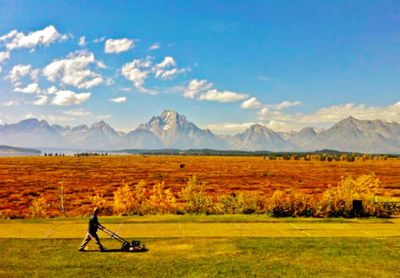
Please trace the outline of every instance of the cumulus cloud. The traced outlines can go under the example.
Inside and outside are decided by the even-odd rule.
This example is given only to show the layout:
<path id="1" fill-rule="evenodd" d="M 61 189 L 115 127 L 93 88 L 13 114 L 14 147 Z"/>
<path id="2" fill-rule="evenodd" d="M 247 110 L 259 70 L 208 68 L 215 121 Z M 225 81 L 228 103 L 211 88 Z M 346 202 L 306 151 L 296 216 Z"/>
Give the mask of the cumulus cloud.
<path id="1" fill-rule="evenodd" d="M 16 65 L 10 70 L 9 74 L 5 77 L 6 80 L 10 80 L 13 84 L 18 85 L 22 77 L 27 76 L 31 73 L 32 67 L 31 65 L 26 65 L 18 64 L 20 65 Z"/>
<path id="2" fill-rule="evenodd" d="M 116 98 L 110 98 L 109 100 L 110 102 L 119 103 L 123 103 L 127 101 L 127 98 L 125 97 L 118 97 Z"/>
<path id="3" fill-rule="evenodd" d="M 94 72 L 90 67 L 91 65 L 95 65 L 100 68 L 106 67 L 103 63 L 96 60 L 94 54 L 90 52 L 84 51 L 80 51 L 69 54 L 66 59 L 61 59 L 55 60 L 44 68 L 43 71 L 44 76 L 51 82 L 55 82 L 58 80 L 65 85 L 70 85 L 76 87 L 80 89 L 88 89 L 101 84 L 105 82 L 101 74 Z"/>
<path id="4" fill-rule="evenodd" d="M 1 68 L 2 62 L 3 64 L 5 60 L 9 59 L 10 55 L 10 52 L 8 51 L 0 51 L 0 72 L 2 72 L 2 66 Z"/>
<path id="5" fill-rule="evenodd" d="M 15 36 L 18 32 L 18 31 L 14 29 L 14 30 L 11 31 L 5 35 L 1 36 L 0 38 L 0 42 L 3 42 L 8 40 L 14 37 L 15 37 Z"/>
<path id="6" fill-rule="evenodd" d="M 253 97 L 243 102 L 240 107 L 243 109 L 258 109 L 262 107 L 263 106 L 262 103 L 257 100 L 257 98 Z"/>
<path id="7" fill-rule="evenodd" d="M 194 79 L 190 81 L 187 87 L 184 92 L 184 97 L 189 98 L 195 98 L 200 94 L 205 92 L 211 89 L 213 85 L 213 84 L 207 81 L 208 80 L 202 80 Z"/>
<path id="8" fill-rule="evenodd" d="M 166 56 L 163 61 L 155 66 L 157 68 L 166 68 L 174 66 L 176 66 L 176 63 L 172 56 Z"/>
<path id="9" fill-rule="evenodd" d="M 118 53 L 125 52 L 134 47 L 134 40 L 126 38 L 122 38 L 124 39 L 107 39 L 105 43 L 104 50 L 105 53 L 109 54 L 114 53 Z"/>
<path id="10" fill-rule="evenodd" d="M 64 106 L 76 104 L 79 104 L 86 101 L 90 98 L 91 94 L 92 93 L 77 93 L 67 90 L 61 90 L 56 92 L 55 91 L 55 96 L 52 101 L 52 104 L 60 106 Z"/>
<path id="11" fill-rule="evenodd" d="M 160 48 L 160 43 L 157 42 L 157 43 L 152 44 L 149 48 L 148 50 L 153 51 L 151 50 L 156 50 Z"/>
<path id="12" fill-rule="evenodd" d="M 275 131 L 288 131 L 288 125 L 284 122 L 279 121 L 275 120 L 270 120 L 266 126 L 271 129 Z"/>
<path id="13" fill-rule="evenodd" d="M 220 91 L 216 89 L 212 89 L 213 84 L 205 80 L 199 80 L 195 79 L 190 81 L 186 88 L 184 92 L 184 97 L 189 98 L 201 100 L 215 101 L 223 103 L 233 102 L 237 101 L 242 100 L 249 97 L 245 94 L 229 91 Z"/>
<path id="14" fill-rule="evenodd" d="M 78 43 L 79 46 L 84 47 L 86 44 L 86 40 L 85 36 L 81 36 Z"/>
<path id="15" fill-rule="evenodd" d="M 1 51 L 0 54 L 0 63 L 4 62 L 5 60 L 9 59 L 10 55 L 10 52 L 8 51 Z"/>
<path id="16" fill-rule="evenodd" d="M 54 86 L 49 87 L 47 90 L 46 88 L 46 93 L 49 94 L 54 94 L 59 90 Z"/>
<path id="17" fill-rule="evenodd" d="M 39 46 L 48 46 L 54 42 L 63 40 L 67 39 L 67 35 L 61 35 L 56 29 L 53 25 L 50 25 L 41 30 L 36 31 L 25 34 L 16 30 L 13 30 L 4 36 L 0 37 L 0 41 L 4 41 L 5 45 L 8 50 L 13 50 L 19 48 L 24 48 L 33 49 Z"/>
<path id="18" fill-rule="evenodd" d="M 223 103 L 233 102 L 241 100 L 247 97 L 247 95 L 229 91 L 219 91 L 215 89 L 212 89 L 199 96 L 199 99 L 202 100 L 215 101 Z"/>
<path id="19" fill-rule="evenodd" d="M 181 69 L 175 67 L 176 63 L 172 56 L 166 56 L 163 61 L 153 67 L 153 71 L 155 75 L 155 77 L 161 79 L 166 80 L 175 78 L 176 76 L 186 72 L 190 69 L 185 68 L 181 68 Z"/>
<path id="20" fill-rule="evenodd" d="M 22 88 L 16 87 L 13 91 L 18 93 L 33 94 L 40 93 L 41 91 L 39 86 L 38 83 L 32 83 L 28 85 L 27 86 Z"/>
<path id="21" fill-rule="evenodd" d="M 150 58 L 149 57 L 145 59 L 136 59 L 131 62 L 124 65 L 121 70 L 123 76 L 128 80 L 132 81 L 134 86 L 141 91 L 145 91 L 144 86 L 145 79 L 147 78 L 150 73 L 149 67 L 150 68 L 152 63 Z"/>
<path id="22" fill-rule="evenodd" d="M 281 110 L 291 107 L 300 106 L 302 103 L 299 101 L 292 101 L 294 102 L 288 101 L 284 101 L 278 104 L 274 105 L 273 104 L 273 108 L 275 108 L 277 110 Z"/>
<path id="23" fill-rule="evenodd" d="M 128 80 L 132 81 L 135 87 L 141 92 L 152 93 L 153 91 L 145 88 L 144 85 L 146 79 L 150 76 L 152 76 L 157 79 L 167 80 L 172 79 L 181 74 L 188 71 L 190 69 L 181 69 L 176 67 L 176 63 L 172 56 L 166 56 L 160 63 L 154 64 L 153 62 L 154 58 L 149 56 L 144 59 L 136 59 L 131 62 L 124 65 L 121 70 L 122 75 Z"/>
<path id="24" fill-rule="evenodd" d="M 41 106 L 47 104 L 48 102 L 48 96 L 46 95 L 42 95 L 38 97 L 33 103 L 35 105 Z"/>

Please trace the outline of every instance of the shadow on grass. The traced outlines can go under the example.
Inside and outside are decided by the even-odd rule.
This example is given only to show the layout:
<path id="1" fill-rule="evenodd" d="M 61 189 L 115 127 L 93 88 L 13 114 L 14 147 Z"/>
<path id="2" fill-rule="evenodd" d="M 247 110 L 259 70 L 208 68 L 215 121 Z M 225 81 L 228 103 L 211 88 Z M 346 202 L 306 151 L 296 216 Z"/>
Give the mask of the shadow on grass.
<path id="1" fill-rule="evenodd" d="M 96 252 L 101 253 L 139 253 L 148 252 L 149 250 L 150 249 L 145 249 L 138 251 L 126 251 L 119 249 L 107 249 L 103 251 L 97 250 L 86 250 L 80 253 L 92 253 Z"/>

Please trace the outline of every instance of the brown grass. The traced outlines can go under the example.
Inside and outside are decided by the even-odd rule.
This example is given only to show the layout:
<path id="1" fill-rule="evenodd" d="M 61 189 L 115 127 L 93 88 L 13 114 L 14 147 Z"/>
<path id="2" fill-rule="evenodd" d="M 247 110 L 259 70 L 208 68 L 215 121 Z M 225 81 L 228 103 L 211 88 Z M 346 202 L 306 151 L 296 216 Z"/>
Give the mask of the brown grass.
<path id="1" fill-rule="evenodd" d="M 337 185 L 342 176 L 356 176 L 373 172 L 381 179 L 389 195 L 400 197 L 400 160 L 372 160 L 353 162 L 286 161 L 278 160 L 265 160 L 261 157 L 152 156 L 111 156 L 103 157 L 0 157 L 0 215 L 23 216 L 29 214 L 29 208 L 34 198 L 40 195 L 46 197 L 51 205 L 50 209 L 54 215 L 58 213 L 60 182 L 63 182 L 65 193 L 65 207 L 68 215 L 76 215 L 85 214 L 90 211 L 91 204 L 90 197 L 96 194 L 102 194 L 107 200 L 111 201 L 115 190 L 124 183 L 132 185 L 137 183 L 141 180 L 145 180 L 149 188 L 159 181 L 165 181 L 165 187 L 171 189 L 175 194 L 185 186 L 190 176 L 195 175 L 205 184 L 207 194 L 220 194 L 232 192 L 247 191 L 255 192 L 271 196 L 276 189 L 287 191 L 295 189 L 308 194 L 321 194 L 329 184 Z"/>

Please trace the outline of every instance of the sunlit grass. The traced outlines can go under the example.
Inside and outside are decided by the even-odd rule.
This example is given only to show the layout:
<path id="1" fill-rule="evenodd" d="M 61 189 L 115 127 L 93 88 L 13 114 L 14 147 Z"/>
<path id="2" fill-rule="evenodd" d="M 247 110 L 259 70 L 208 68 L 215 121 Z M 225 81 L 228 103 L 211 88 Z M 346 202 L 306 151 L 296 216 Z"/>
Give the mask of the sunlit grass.
<path id="1" fill-rule="evenodd" d="M 76 251 L 81 241 L 77 239 L 50 239 L 44 240 L 0 239 L 0 277 L 26 276 L 53 277 L 96 277 L 100 276 L 117 277 L 250 277 L 254 276 L 265 277 L 277 276 L 302 277 L 318 276 L 341 277 L 397 277 L 400 258 L 400 241 L 396 238 L 374 239 L 346 238 L 325 239 L 309 238 L 253 238 L 249 239 L 243 238 L 178 238 L 158 239 L 144 239 L 150 251 L 145 253 L 97 252 L 95 245 L 90 245 L 90 252 L 80 253 Z M 111 240 L 103 240 L 104 244 L 110 249 L 119 249 L 119 243 Z"/>

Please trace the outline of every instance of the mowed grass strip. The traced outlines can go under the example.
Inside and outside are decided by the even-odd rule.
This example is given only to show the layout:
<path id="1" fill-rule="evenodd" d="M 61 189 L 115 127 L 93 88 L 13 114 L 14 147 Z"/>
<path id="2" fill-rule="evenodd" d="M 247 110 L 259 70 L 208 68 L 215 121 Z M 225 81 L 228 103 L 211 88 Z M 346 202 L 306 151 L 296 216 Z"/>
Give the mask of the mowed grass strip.
<path id="1" fill-rule="evenodd" d="M 124 237 L 156 238 L 185 237 L 205 237 L 212 238 L 221 237 L 225 238 L 234 237 L 400 237 L 400 225 L 392 224 L 374 224 L 366 225 L 330 224 L 318 225 L 314 224 L 302 225 L 298 225 L 291 223 L 159 223 L 137 224 L 130 223 L 121 225 L 113 224 L 108 225 L 106 227 Z M 29 239 L 60 238 L 79 238 L 83 237 L 87 229 L 87 225 L 83 224 L 61 224 L 55 225 L 10 223 L 12 224 L 0 224 L 0 238 L 25 238 Z M 100 238 L 107 238 L 107 235 L 99 231 Z"/>
<path id="2" fill-rule="evenodd" d="M 160 216 L 130 217 L 103 217 L 99 219 L 105 226 L 123 236 L 148 238 L 161 237 L 279 237 L 380 237 L 400 236 L 400 219 L 340 219 L 325 222 L 320 219 L 304 218 L 273 219 L 268 217 L 252 216 L 244 217 L 240 216 L 212 216 L 207 221 L 207 216 Z M 0 238 L 82 238 L 87 228 L 87 219 L 65 219 L 13 220 L 6 220 L 0 221 Z M 100 237 L 108 237 L 99 230 Z M 236 218 L 238 222 L 232 222 Z"/>
<path id="3" fill-rule="evenodd" d="M 164 238 L 142 239 L 150 250 L 145 253 L 118 253 L 119 243 L 110 239 L 102 241 L 111 252 L 98 253 L 94 244 L 90 243 L 88 252 L 81 253 L 77 251 L 81 239 L 0 239 L 0 277 L 152 277 L 306 277 L 399 277 L 400 245 L 399 237 L 379 239 L 353 238 Z"/>

